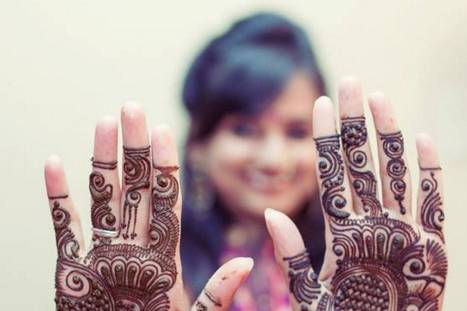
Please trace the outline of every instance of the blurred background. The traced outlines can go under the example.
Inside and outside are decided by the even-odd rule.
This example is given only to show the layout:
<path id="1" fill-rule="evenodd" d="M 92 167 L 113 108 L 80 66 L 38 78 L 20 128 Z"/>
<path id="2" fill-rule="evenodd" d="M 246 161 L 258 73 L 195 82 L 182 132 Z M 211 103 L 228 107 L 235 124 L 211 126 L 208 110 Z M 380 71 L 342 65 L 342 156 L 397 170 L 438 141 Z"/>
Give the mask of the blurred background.
<path id="1" fill-rule="evenodd" d="M 339 77 L 351 74 L 361 79 L 367 92 L 383 90 L 395 104 L 399 123 L 405 135 L 413 179 L 417 179 L 414 135 L 424 130 L 433 136 L 440 149 L 445 182 L 446 233 L 449 249 L 450 270 L 444 310 L 467 310 L 465 295 L 467 284 L 467 210 L 464 197 L 467 172 L 467 140 L 461 134 L 467 132 L 467 6 L 466 0 L 436 1 L 336 1 L 198 1 L 194 2 L 118 1 L 44 1 L 2 0 L 0 4 L 0 120 L 2 143 L 0 147 L 0 209 L 0 266 L 1 310 L 52 310 L 54 292 L 55 244 L 43 179 L 43 162 L 51 152 L 60 155 L 64 161 L 72 194 L 81 214 L 85 233 L 89 238 L 89 205 L 88 180 L 95 122 L 105 114 L 119 115 L 120 104 L 130 99 L 140 101 L 146 111 L 149 124 L 167 123 L 173 128 L 179 143 L 183 142 L 188 120 L 182 109 L 180 98 L 181 83 L 188 66 L 198 51 L 210 38 L 223 31 L 237 18 L 262 10 L 282 13 L 301 24 L 311 36 L 333 98 Z"/>

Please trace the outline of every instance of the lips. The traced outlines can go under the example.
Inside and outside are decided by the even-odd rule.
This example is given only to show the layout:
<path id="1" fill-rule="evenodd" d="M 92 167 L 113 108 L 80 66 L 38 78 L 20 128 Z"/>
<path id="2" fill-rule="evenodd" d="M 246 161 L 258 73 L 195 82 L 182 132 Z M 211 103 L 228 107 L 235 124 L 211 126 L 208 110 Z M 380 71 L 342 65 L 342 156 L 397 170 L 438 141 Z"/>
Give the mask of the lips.
<path id="1" fill-rule="evenodd" d="M 252 172 L 245 172 L 242 176 L 247 185 L 251 187 L 253 190 L 271 194 L 281 192 L 285 190 L 292 182 L 292 174 L 280 174 L 272 176 L 261 173 L 261 172 L 254 171 Z"/>

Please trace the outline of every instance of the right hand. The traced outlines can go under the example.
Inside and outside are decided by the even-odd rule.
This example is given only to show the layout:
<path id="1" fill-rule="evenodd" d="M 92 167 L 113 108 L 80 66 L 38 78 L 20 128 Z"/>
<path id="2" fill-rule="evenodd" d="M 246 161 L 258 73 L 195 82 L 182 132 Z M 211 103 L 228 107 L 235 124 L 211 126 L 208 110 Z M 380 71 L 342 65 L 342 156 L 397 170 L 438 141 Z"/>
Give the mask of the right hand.
<path id="1" fill-rule="evenodd" d="M 362 90 L 358 81 L 346 78 L 339 89 L 339 101 L 341 121 L 341 136 L 337 136 L 333 106 L 328 97 L 316 100 L 313 115 L 314 133 L 319 157 L 317 166 L 321 200 L 326 224 L 326 251 L 324 264 L 319 275 L 312 268 L 300 234 L 291 220 L 284 214 L 270 210 L 266 213 L 267 225 L 274 242 L 277 259 L 289 279 L 289 289 L 296 310 L 331 311 L 343 310 L 430 311 L 442 310 L 448 263 L 443 232 L 442 186 L 441 171 L 435 146 L 426 134 L 418 138 L 417 145 L 420 174 L 418 205 L 416 217 L 412 217 L 410 177 L 404 152 L 403 137 L 396 123 L 389 101 L 380 92 L 369 97 L 370 106 L 378 136 L 378 150 L 382 190 L 382 201 L 377 197 L 377 181 L 370 149 L 364 115 Z"/>
<path id="2" fill-rule="evenodd" d="M 86 252 L 79 217 L 69 193 L 62 164 L 58 157 L 52 155 L 45 164 L 45 179 L 56 237 L 58 256 L 56 274 L 56 310 L 98 310 L 139 311 L 184 310 L 188 309 L 187 297 L 183 287 L 179 249 L 180 221 L 182 201 L 179 184 L 178 160 L 175 143 L 169 130 L 161 125 L 152 131 L 152 144 L 150 145 L 143 111 L 138 105 L 128 104 L 123 107 L 121 115 L 124 150 L 122 188 L 120 184 L 117 163 L 117 143 L 118 124 L 114 118 L 106 118 L 98 123 L 96 129 L 92 172 L 90 176 L 91 208 L 91 219 L 93 228 L 92 243 Z M 237 258 L 228 262 L 215 272 L 191 310 L 227 310 L 237 289 L 252 269 L 252 260 L 248 258 Z"/>

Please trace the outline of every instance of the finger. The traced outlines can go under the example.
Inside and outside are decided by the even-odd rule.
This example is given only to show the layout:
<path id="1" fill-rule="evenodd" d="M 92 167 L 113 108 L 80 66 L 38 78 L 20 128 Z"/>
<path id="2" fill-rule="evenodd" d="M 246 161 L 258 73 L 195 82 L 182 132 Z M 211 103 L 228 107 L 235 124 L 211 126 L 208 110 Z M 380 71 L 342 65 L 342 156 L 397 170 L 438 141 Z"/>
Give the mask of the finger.
<path id="1" fill-rule="evenodd" d="M 174 139 L 170 130 L 167 126 L 162 125 L 153 129 L 151 137 L 152 151 L 153 157 L 152 159 L 154 174 L 152 193 L 151 211 L 149 219 L 150 226 L 149 233 L 149 243 L 151 247 L 168 256 L 173 258 L 178 252 L 180 229 L 180 218 L 182 202 L 179 183 L 179 165 L 176 146 Z"/>
<path id="2" fill-rule="evenodd" d="M 293 298 L 294 310 L 299 310 L 302 304 L 311 305 L 326 291 L 321 285 L 318 276 L 311 265 L 310 260 L 301 236 L 297 228 L 290 218 L 280 212 L 270 209 L 266 209 L 265 214 L 266 226 L 273 242 L 276 259 L 289 283 L 289 289 Z M 321 275 L 328 274 L 330 271 L 322 271 Z"/>
<path id="3" fill-rule="evenodd" d="M 93 228 L 93 244 L 107 243 L 118 235 L 120 212 L 120 186 L 117 165 L 118 125 L 117 120 L 113 117 L 105 117 L 96 124 L 95 135 L 94 152 L 92 160 L 92 170 L 89 180 L 89 187 L 91 195 L 91 220 Z"/>
<path id="4" fill-rule="evenodd" d="M 381 93 L 373 93 L 369 98 L 369 104 L 373 117 L 376 129 L 378 133 L 378 154 L 380 166 L 380 172 L 382 187 L 382 191 L 383 205 L 393 211 L 402 215 L 405 215 L 407 219 L 411 219 L 411 191 L 410 178 L 404 147 L 404 142 L 402 134 L 396 122 L 392 106 L 388 99 Z"/>
<path id="5" fill-rule="evenodd" d="M 219 268 L 209 280 L 200 295 L 195 302 L 191 309 L 192 311 L 209 310 L 229 310 L 230 306 L 232 303 L 235 292 L 248 276 L 252 269 L 254 264 L 251 258 L 240 258 L 235 258 L 229 261 Z"/>
<path id="6" fill-rule="evenodd" d="M 427 232 L 437 235 L 444 242 L 443 225 L 445 217 L 443 210 L 443 189 L 442 174 L 438 154 L 434 143 L 430 137 L 426 134 L 419 134 L 416 141 L 419 165 L 420 166 L 419 179 L 418 205 L 417 221 L 423 228 Z"/>
<path id="7" fill-rule="evenodd" d="M 58 257 L 67 260 L 78 261 L 82 256 L 85 249 L 79 216 L 70 197 L 63 166 L 61 160 L 56 156 L 50 156 L 45 163 L 44 171 L 47 194 L 49 199 L 49 204 L 51 209 L 52 219 L 56 235 L 56 240 Z"/>
<path id="8" fill-rule="evenodd" d="M 123 106 L 121 113 L 124 152 L 122 196 L 121 225 L 121 231 L 120 238 L 129 243 L 135 243 L 145 245 L 147 241 L 147 234 L 149 225 L 148 220 L 150 204 L 150 184 L 151 172 L 150 149 L 144 112 L 140 106 L 134 103 L 129 103 Z"/>
<path id="9" fill-rule="evenodd" d="M 359 214 L 365 214 L 371 216 L 378 216 L 382 214 L 382 208 L 377 196 L 377 184 L 372 155 L 368 138 L 368 134 L 364 115 L 362 87 L 360 82 L 354 78 L 350 77 L 342 80 L 339 86 L 339 101 L 341 125 L 341 135 L 342 143 L 349 175 L 350 184 L 352 185 L 353 201 L 353 208 Z"/>
<path id="10" fill-rule="evenodd" d="M 348 218 L 352 213 L 351 190 L 349 186 L 348 176 L 346 176 L 339 136 L 336 131 L 336 126 L 334 112 L 331 100 L 326 97 L 320 97 L 315 103 L 313 114 L 313 131 L 319 158 L 317 163 L 318 179 L 320 189 L 322 206 L 326 215 L 338 218 Z"/>

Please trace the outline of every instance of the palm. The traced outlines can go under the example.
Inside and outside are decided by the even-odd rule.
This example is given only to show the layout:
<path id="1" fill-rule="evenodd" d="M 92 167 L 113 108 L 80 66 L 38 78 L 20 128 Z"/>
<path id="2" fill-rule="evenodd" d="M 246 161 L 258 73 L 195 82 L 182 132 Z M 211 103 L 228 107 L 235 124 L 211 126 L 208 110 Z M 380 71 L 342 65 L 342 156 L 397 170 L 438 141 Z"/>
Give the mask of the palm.
<path id="1" fill-rule="evenodd" d="M 147 135 L 144 113 L 137 105 L 127 105 L 122 109 L 123 147 L 123 182 L 120 186 L 117 164 L 117 123 L 108 119 L 101 121 L 97 126 L 92 170 L 89 180 L 89 188 L 91 195 L 91 219 L 93 230 L 91 247 L 85 252 L 79 217 L 69 196 L 63 168 L 59 160 L 53 157 L 46 162 L 45 173 L 47 189 L 56 236 L 58 255 L 56 271 L 56 310 L 102 310 L 129 311 L 176 310 L 187 309 L 187 297 L 183 288 L 179 248 L 181 205 L 178 164 L 175 144 L 167 128 L 159 127 L 153 131 L 151 147 Z M 237 288 L 252 268 L 251 260 L 237 258 L 225 264 L 215 273 L 198 299 L 193 309 L 213 307 L 217 310 L 227 309 Z"/>
<path id="2" fill-rule="evenodd" d="M 326 133 L 315 138 L 318 154 L 318 172 L 321 188 L 321 199 L 327 225 L 327 252 L 324 265 L 319 276 L 313 272 L 306 252 L 283 257 L 290 281 L 290 289 L 297 306 L 303 310 L 441 310 L 447 271 L 447 260 L 442 225 L 444 218 L 441 199 L 440 171 L 436 157 L 419 153 L 420 164 L 427 163 L 420 170 L 421 177 L 417 221 L 411 216 L 410 180 L 404 158 L 404 147 L 402 135 L 396 128 L 386 127 L 384 117 L 390 117 L 374 113 L 376 127 L 392 131 L 388 133 L 378 132 L 378 145 L 384 205 L 377 196 L 377 183 L 372 162 L 364 118 L 358 115 L 364 110 L 359 104 L 360 98 L 347 98 L 347 106 L 341 105 L 341 135 Z M 358 116 L 349 117 L 353 113 Z"/>

